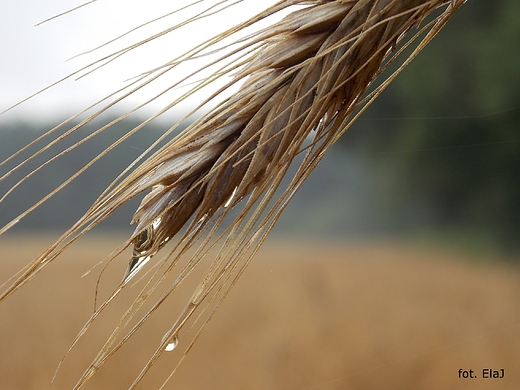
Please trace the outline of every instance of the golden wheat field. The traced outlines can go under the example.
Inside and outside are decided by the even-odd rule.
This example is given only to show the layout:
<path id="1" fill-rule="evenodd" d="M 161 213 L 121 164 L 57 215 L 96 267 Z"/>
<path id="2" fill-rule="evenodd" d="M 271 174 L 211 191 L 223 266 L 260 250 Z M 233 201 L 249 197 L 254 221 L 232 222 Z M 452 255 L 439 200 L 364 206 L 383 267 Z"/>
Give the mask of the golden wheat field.
<path id="1" fill-rule="evenodd" d="M 520 270 L 516 266 L 490 258 L 473 261 L 470 256 L 424 247 L 390 243 L 317 243 L 285 242 L 273 237 L 260 251 L 166 387 L 170 389 L 260 389 L 320 390 L 345 389 L 520 389 Z M 59 361 L 93 309 L 95 287 L 99 268 L 82 278 L 85 272 L 119 243 L 119 238 L 86 238 L 49 266 L 35 279 L 0 305 L 1 389 L 70 389 L 90 362 L 129 301 L 125 297 L 115 302 L 115 309 L 105 314 L 65 360 L 52 387 L 48 385 Z M 171 320 L 167 308 L 151 321 L 86 384 L 87 389 L 126 389 L 155 348 Z M 34 236 L 7 237 L 1 239 L 3 281 L 39 252 L 49 240 Z M 169 374 L 182 348 L 162 356 L 138 389 L 157 389 Z M 108 268 L 100 284 L 100 296 L 119 281 L 126 266 L 122 261 Z M 483 368 L 504 370 L 504 378 L 482 379 Z M 472 370 L 478 378 L 459 378 L 459 369 Z"/>

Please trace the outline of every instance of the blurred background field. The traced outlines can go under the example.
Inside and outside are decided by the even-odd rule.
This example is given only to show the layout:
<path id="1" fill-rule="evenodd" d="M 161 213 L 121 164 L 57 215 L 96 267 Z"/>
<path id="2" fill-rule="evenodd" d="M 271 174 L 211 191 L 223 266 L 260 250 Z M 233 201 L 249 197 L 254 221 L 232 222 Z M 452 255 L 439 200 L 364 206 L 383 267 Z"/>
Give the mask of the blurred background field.
<path id="1" fill-rule="evenodd" d="M 314 243 L 274 239 L 264 246 L 193 348 L 167 388 L 184 389 L 404 389 L 512 389 L 520 387 L 520 311 L 520 269 L 513 262 L 494 257 L 475 256 L 417 245 L 382 242 L 328 242 Z M 92 310 L 98 268 L 85 278 L 80 276 L 119 243 L 121 236 L 88 237 L 73 247 L 26 286 L 0 305 L 1 387 L 7 389 L 69 389 L 86 367 L 128 303 L 128 297 L 118 300 L 115 305 L 73 350 L 63 365 L 53 387 L 48 386 L 58 362 Z M 175 310 L 167 303 L 167 309 L 159 314 L 103 368 L 94 376 L 87 389 L 126 389 L 169 327 Z M 12 273 L 39 252 L 50 240 L 29 235 L 2 239 L 2 278 Z M 193 333 L 183 332 L 176 351 L 164 355 L 138 389 L 156 389 L 167 376 Z M 101 297 L 119 281 L 127 263 L 125 257 L 109 268 L 100 288 Z M 504 379 L 481 379 L 482 368 L 505 369 Z M 458 379 L 459 368 L 475 370 L 478 379 Z"/>

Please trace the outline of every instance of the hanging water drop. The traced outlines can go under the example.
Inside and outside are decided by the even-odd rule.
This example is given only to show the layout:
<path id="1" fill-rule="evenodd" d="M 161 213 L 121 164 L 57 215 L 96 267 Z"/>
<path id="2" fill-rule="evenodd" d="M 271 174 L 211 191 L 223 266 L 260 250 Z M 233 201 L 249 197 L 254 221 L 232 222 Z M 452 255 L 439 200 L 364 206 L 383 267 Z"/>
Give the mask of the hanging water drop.
<path id="1" fill-rule="evenodd" d="M 133 254 L 123 280 L 125 282 L 131 279 L 136 273 L 140 271 L 143 267 L 151 258 L 156 253 L 150 251 L 150 247 L 151 247 L 155 238 L 155 231 L 161 223 L 162 219 L 159 217 L 153 221 L 151 225 L 150 225 L 138 234 L 136 236 L 133 241 L 134 245 Z"/>
<path id="2" fill-rule="evenodd" d="M 165 351 L 169 352 L 174 350 L 177 347 L 178 343 L 178 338 L 176 334 L 170 341 L 165 348 Z"/>
<path id="3" fill-rule="evenodd" d="M 127 269 L 127 271 L 123 280 L 126 282 L 136 275 L 144 266 L 151 258 L 151 256 L 142 256 L 138 257 L 133 257 Z"/>

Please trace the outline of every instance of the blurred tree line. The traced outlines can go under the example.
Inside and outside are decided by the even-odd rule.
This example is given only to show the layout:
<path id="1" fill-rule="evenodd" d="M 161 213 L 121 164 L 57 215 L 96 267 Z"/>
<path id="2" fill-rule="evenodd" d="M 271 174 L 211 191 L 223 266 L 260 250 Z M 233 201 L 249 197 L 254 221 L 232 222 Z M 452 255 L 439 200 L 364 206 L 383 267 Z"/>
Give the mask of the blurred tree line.
<path id="1" fill-rule="evenodd" d="M 444 229 L 466 229 L 492 236 L 504 248 L 520 248 L 520 22 L 520 2 L 516 0 L 468 1 L 426 48 L 397 78 L 340 141 L 340 146 L 350 152 L 362 150 L 362 155 L 373 163 L 372 167 L 380 170 L 386 181 L 385 189 L 401 210 L 413 204 L 434 227 Z"/>
<path id="2" fill-rule="evenodd" d="M 97 129 L 113 120 L 112 116 L 106 116 L 89 123 L 33 158 L 6 178 L 0 182 L 0 196 L 2 196 L 20 180 L 29 175 L 0 205 L 0 223 L 2 227 L 74 175 L 115 142 L 142 122 L 137 118 L 120 121 L 101 133 L 91 138 L 76 148 L 47 164 L 46 161 L 94 133 Z M 65 229 L 71 226 L 81 217 L 95 200 L 112 182 L 118 175 L 167 130 L 169 126 L 162 124 L 151 123 L 120 143 L 98 160 L 84 172 L 54 195 L 15 225 L 14 231 L 27 230 L 42 231 L 56 229 Z M 52 128 L 56 124 L 20 121 L 0 124 L 0 162 Z M 139 199 L 134 199 L 116 211 L 108 220 L 100 225 L 104 228 L 131 231 L 129 222 L 138 205 Z M 72 128 L 76 123 L 70 123 L 46 138 L 28 148 L 25 152 L 1 166 L 0 177 L 32 154 Z M 174 136 L 171 135 L 158 145 L 160 146 Z M 180 131 L 186 127 L 182 126 L 176 131 Z M 44 163 L 44 167 L 37 168 Z M 32 171 L 38 168 L 37 172 Z"/>

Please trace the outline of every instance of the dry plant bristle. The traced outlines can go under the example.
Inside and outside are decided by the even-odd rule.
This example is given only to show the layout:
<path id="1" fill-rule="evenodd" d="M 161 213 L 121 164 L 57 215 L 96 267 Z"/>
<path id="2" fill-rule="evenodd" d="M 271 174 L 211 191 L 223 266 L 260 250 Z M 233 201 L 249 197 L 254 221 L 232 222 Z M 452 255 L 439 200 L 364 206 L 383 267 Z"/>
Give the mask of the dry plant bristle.
<path id="1" fill-rule="evenodd" d="M 233 74 L 233 79 L 207 101 L 241 82 L 240 90 L 219 104 L 103 194 L 80 220 L 37 260 L 3 293 L 2 300 L 30 279 L 46 264 L 55 258 L 67 245 L 106 218 L 118 207 L 140 194 L 148 191 L 131 221 L 136 224 L 135 232 L 114 256 L 131 244 L 134 249 L 125 277 L 109 299 L 99 307 L 79 336 L 115 296 L 127 285 L 129 280 L 174 237 L 180 236 L 172 251 L 162 259 L 141 293 L 75 388 L 79 388 L 142 324 L 171 293 L 217 242 L 221 243 L 220 250 L 186 306 L 131 387 L 136 385 L 199 307 L 208 307 L 218 296 L 223 300 L 259 247 L 288 202 L 328 149 L 393 78 L 433 37 L 462 4 L 462 0 L 379 0 L 293 1 L 279 2 L 257 17 L 224 33 L 193 51 L 178 61 L 187 61 L 203 54 L 245 28 L 268 16 L 294 5 L 304 6 L 270 27 L 238 40 L 232 54 L 237 56 L 227 62 L 227 54 L 214 63 L 222 64 L 217 72 L 195 87 L 193 91 L 225 74 Z M 196 252 L 168 290 L 122 339 L 121 333 L 152 293 L 198 239 L 200 243 Z M 421 32 L 425 36 L 393 75 L 372 86 L 391 61 Z M 287 188 L 276 200 L 275 193 L 293 160 L 301 153 L 303 160 Z M 437 16 L 423 26 L 427 16 L 442 7 Z M 172 70 L 178 63 L 174 61 L 157 71 Z M 226 217 L 232 219 L 228 228 L 222 224 Z M 228 215 L 234 207 L 238 210 L 234 217 Z"/>

